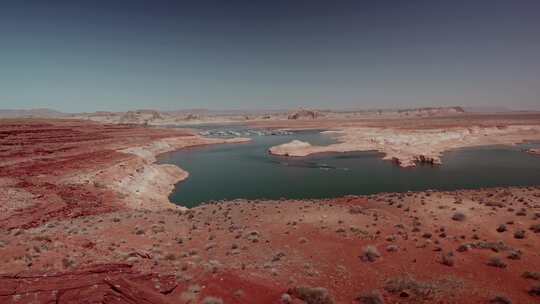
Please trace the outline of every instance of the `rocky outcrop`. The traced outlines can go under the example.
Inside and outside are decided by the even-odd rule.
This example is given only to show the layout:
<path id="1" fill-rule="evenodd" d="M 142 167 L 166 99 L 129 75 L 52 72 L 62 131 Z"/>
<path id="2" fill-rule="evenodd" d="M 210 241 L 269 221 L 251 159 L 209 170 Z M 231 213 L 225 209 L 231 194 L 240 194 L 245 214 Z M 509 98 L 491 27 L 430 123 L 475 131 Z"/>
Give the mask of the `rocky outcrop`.
<path id="1" fill-rule="evenodd" d="M 36 273 L 29 275 L 20 274 L 0 276 L 0 303 L 19 303 L 74 303 L 83 300 L 88 303 L 103 303 L 107 302 L 126 303 L 174 303 L 165 296 L 178 286 L 173 276 L 161 276 L 152 273 L 143 275 L 134 270 L 130 264 L 105 264 L 57 273 Z"/>
<path id="2" fill-rule="evenodd" d="M 414 162 L 417 164 L 421 164 L 432 165 L 439 164 L 440 162 L 439 160 L 434 158 L 435 157 L 430 157 L 423 155 L 418 155 L 414 157 Z"/>
<path id="3" fill-rule="evenodd" d="M 310 149 L 312 146 L 310 143 L 297 140 L 296 140 L 291 141 L 291 142 L 276 146 L 272 147 L 268 150 L 270 154 L 276 155 L 287 156 L 304 156 L 306 155 L 302 155 L 301 151 L 305 151 Z"/>

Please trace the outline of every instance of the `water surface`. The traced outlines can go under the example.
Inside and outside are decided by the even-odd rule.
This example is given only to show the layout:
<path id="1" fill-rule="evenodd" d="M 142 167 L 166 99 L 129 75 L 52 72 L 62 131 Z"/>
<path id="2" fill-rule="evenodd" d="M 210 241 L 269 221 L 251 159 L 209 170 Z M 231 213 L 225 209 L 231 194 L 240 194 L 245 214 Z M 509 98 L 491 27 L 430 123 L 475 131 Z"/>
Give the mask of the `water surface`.
<path id="1" fill-rule="evenodd" d="M 267 153 L 269 147 L 297 139 L 319 145 L 326 145 L 336 142 L 332 137 L 315 132 L 308 131 L 288 135 L 254 136 L 251 143 L 216 145 L 190 148 L 162 155 L 160 159 L 160 163 L 172 163 L 190 172 L 190 177 L 177 185 L 170 198 L 173 202 L 190 207 L 212 200 L 228 200 L 238 198 L 256 199 L 261 198 L 273 199 L 286 198 L 323 198 L 336 197 L 351 194 L 371 194 L 381 192 L 399 192 L 417 190 L 436 189 L 447 190 L 502 186 L 520 186 L 540 184 L 540 157 L 521 152 L 522 148 L 539 147 L 538 143 L 520 147 L 495 146 L 461 149 L 444 153 L 442 166 L 420 166 L 416 168 L 401 168 L 381 159 L 382 154 L 375 152 L 359 152 L 322 154 L 299 158 L 272 156 Z"/>

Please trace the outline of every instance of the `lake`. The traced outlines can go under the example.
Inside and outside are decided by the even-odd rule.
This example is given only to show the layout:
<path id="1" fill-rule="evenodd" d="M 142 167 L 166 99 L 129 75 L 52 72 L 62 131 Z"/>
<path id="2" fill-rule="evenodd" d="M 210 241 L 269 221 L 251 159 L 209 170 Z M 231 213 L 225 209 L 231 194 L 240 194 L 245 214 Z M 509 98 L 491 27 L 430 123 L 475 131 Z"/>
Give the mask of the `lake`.
<path id="1" fill-rule="evenodd" d="M 252 137 L 252 141 L 248 143 L 215 145 L 189 148 L 161 155 L 158 163 L 174 164 L 188 171 L 191 175 L 188 179 L 177 184 L 169 199 L 173 202 L 188 207 L 196 206 L 204 202 L 219 200 L 229 200 L 239 198 L 252 199 L 307 198 L 328 198 L 349 195 L 358 195 L 385 192 L 398 192 L 433 189 L 448 190 L 503 186 L 523 186 L 540 184 L 540 158 L 521 151 L 521 149 L 540 146 L 539 144 L 528 144 L 515 147 L 497 146 L 469 148 L 446 152 L 440 166 L 419 166 L 415 168 L 401 168 L 387 161 L 381 159 L 382 154 L 375 152 L 361 152 L 321 154 L 300 158 L 291 158 L 268 155 L 267 151 L 269 147 L 297 139 L 319 145 L 327 145 L 335 142 L 334 138 L 315 131 L 305 131 L 272 135 L 263 132 L 250 130 L 240 126 L 228 126 L 222 128 L 199 126 L 206 136 L 231 136 L 239 134 Z"/>

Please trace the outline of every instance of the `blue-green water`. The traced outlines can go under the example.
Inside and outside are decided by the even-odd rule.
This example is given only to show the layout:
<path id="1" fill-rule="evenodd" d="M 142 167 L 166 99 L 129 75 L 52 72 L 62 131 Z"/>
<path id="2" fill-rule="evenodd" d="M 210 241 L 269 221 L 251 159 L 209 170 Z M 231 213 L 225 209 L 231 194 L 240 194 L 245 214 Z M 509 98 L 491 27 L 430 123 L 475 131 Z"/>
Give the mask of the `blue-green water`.
<path id="1" fill-rule="evenodd" d="M 190 177 L 177 185 L 171 196 L 171 201 L 185 206 L 192 207 L 206 201 L 242 198 L 252 199 L 265 198 L 269 199 L 290 198 L 326 198 L 354 194 L 358 195 L 382 192 L 398 192 L 414 190 L 439 189 L 443 190 L 464 189 L 501 186 L 523 186 L 540 184 L 540 157 L 527 154 L 521 151 L 526 146 L 514 147 L 492 146 L 451 151 L 444 154 L 441 166 L 420 166 L 416 168 L 401 168 L 381 159 L 382 154 L 375 152 L 360 152 L 323 154 L 300 158 L 291 158 L 272 156 L 266 152 L 269 147 L 297 139 L 315 144 L 324 145 L 335 142 L 331 137 L 315 132 L 302 132 L 290 135 L 270 136 L 253 136 L 253 141 L 248 143 L 218 145 L 190 148 L 162 155 L 160 159 L 160 163 L 172 163 L 190 172 Z"/>

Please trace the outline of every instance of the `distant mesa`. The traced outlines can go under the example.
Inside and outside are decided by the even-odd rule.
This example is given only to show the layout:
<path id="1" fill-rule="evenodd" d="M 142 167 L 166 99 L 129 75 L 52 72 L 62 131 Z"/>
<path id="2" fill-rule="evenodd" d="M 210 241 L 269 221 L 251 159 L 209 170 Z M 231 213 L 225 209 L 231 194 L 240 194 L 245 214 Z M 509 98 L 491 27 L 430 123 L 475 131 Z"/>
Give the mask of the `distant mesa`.
<path id="1" fill-rule="evenodd" d="M 129 111 L 127 112 L 121 116 L 119 121 L 120 123 L 131 124 L 141 124 L 163 119 L 162 115 L 157 111 L 153 110 L 138 110 L 134 111 Z"/>
<path id="2" fill-rule="evenodd" d="M 141 109 L 124 112 L 101 111 L 76 113 L 65 113 L 49 109 L 0 109 L 0 118 L 43 118 L 66 119 L 79 119 L 90 120 L 104 123 L 150 125 L 179 125 L 203 123 L 230 123 L 261 120 L 279 120 L 302 121 L 375 118 L 416 118 L 465 115 L 469 113 L 468 108 L 454 106 L 452 107 L 434 107 L 391 109 L 350 109 L 346 110 L 332 109 L 312 109 L 300 107 L 294 110 L 279 109 L 273 110 L 244 110 L 236 109 L 228 110 L 190 109 L 167 111 L 162 111 L 151 109 Z"/>
<path id="3" fill-rule="evenodd" d="M 319 112 L 314 110 L 301 109 L 296 111 L 289 114 L 288 117 L 289 120 L 293 120 L 310 119 L 316 119 L 321 117 L 325 115 Z"/>

